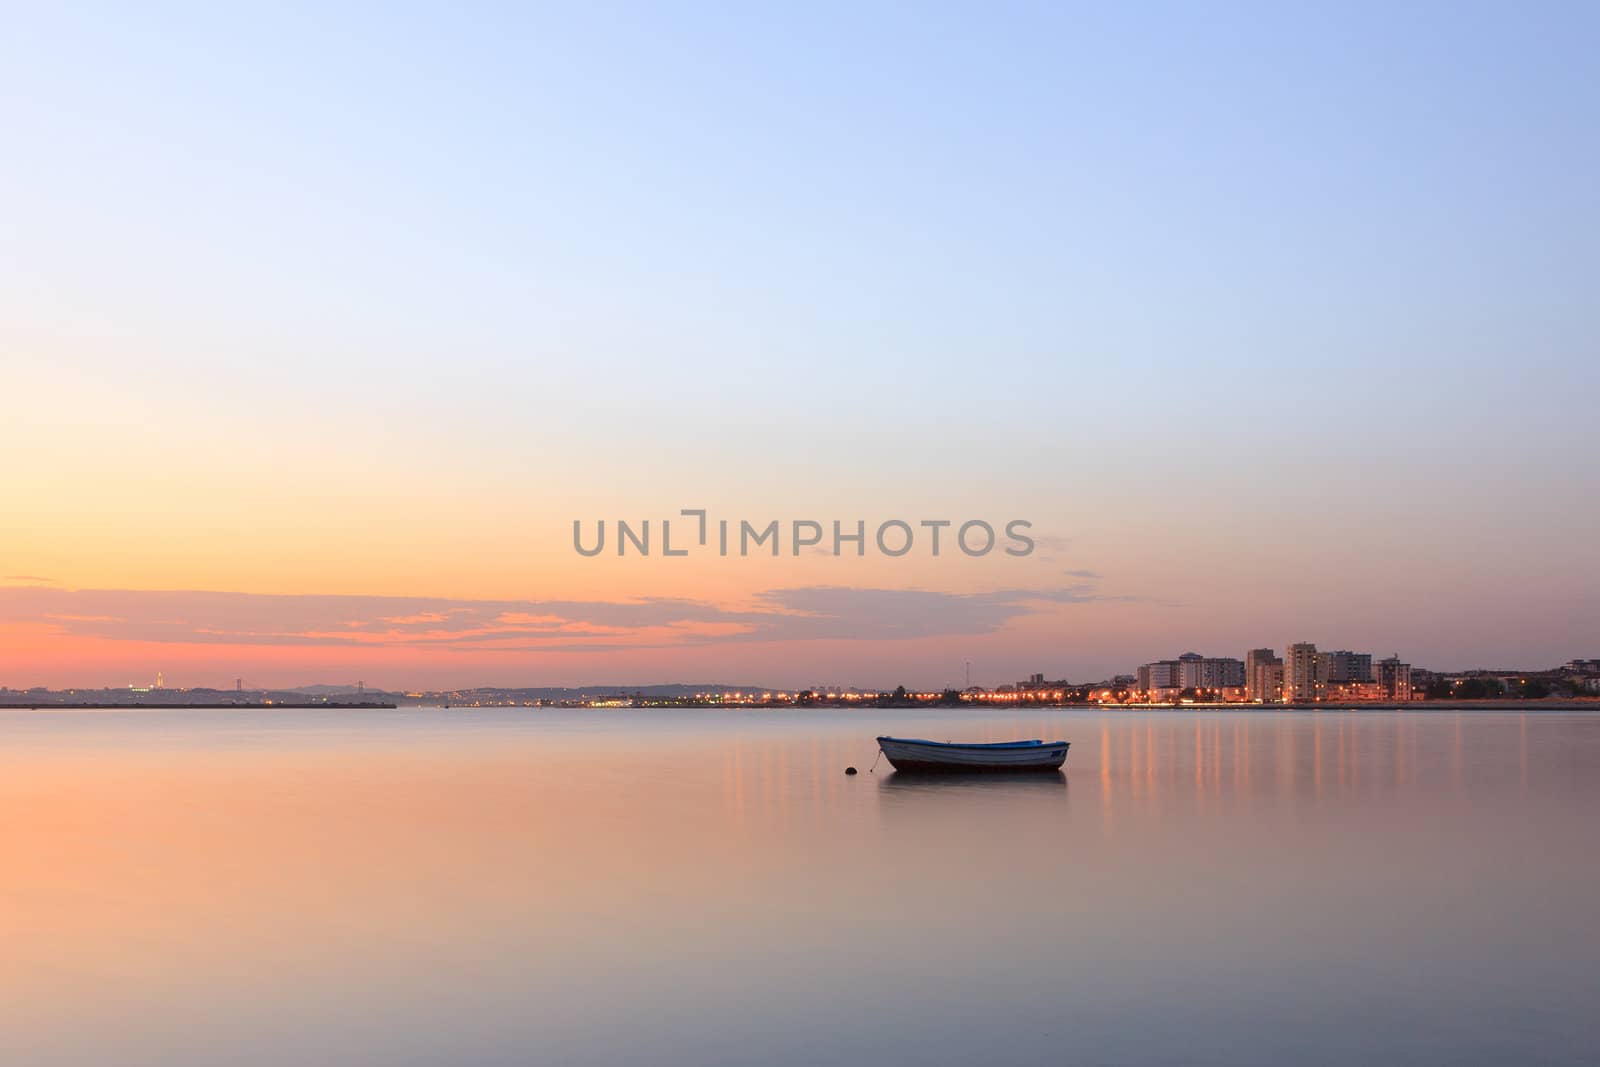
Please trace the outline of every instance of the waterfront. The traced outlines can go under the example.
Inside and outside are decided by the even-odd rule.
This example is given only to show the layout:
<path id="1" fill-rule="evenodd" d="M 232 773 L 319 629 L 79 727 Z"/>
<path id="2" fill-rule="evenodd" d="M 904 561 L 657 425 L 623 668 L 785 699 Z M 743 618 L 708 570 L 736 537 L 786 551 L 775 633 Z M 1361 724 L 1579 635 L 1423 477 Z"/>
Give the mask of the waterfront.
<path id="1" fill-rule="evenodd" d="M 0 712 L 0 941 L 0 1060 L 32 1064 L 412 1064 L 860 1062 L 1475 1063 L 1588 1061 L 1600 1048 L 1590 993 L 1600 940 L 1591 912 L 1600 894 L 1600 715 L 1579 713 L 800 710 L 768 711 L 407 710 Z M 871 768 L 876 733 L 951 739 L 1062 738 L 1073 742 L 1065 776 L 1028 781 L 918 781 Z"/>

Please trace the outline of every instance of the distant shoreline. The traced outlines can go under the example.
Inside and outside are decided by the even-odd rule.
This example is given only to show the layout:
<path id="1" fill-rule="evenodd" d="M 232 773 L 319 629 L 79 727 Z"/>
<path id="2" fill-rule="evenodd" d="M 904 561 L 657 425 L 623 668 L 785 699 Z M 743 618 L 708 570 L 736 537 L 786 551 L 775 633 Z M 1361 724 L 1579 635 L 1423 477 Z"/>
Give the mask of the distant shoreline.
<path id="1" fill-rule="evenodd" d="M 497 704 L 404 704 L 374 701 L 218 702 L 124 702 L 0 703 L 0 710 L 365 710 L 428 709 L 470 711 L 641 711 L 728 710 L 756 712 L 782 710 L 851 710 L 865 714 L 875 711 L 964 711 L 995 714 L 1060 710 L 1112 712 L 1234 712 L 1335 711 L 1346 712 L 1579 711 L 1600 712 L 1600 699 L 1550 699 L 1528 700 L 1486 699 L 1421 701 L 1389 703 L 1376 702 L 1295 704 L 1224 703 L 1218 704 L 1100 704 L 1057 703 L 977 704 L 889 704 L 820 702 L 810 705 L 778 704 L 685 704 L 658 706 L 555 704 L 539 705 Z"/>
<path id="2" fill-rule="evenodd" d="M 1450 699 L 1392 702 L 1290 703 L 1148 704 L 1066 705 L 1096 707 L 1106 710 L 1187 711 L 1259 711 L 1264 712 L 1287 711 L 1416 711 L 1481 710 L 1521 711 L 1534 710 L 1600 711 L 1600 699 L 1544 699 L 1510 699 L 1455 700 Z"/>
<path id="3" fill-rule="evenodd" d="M 320 702 L 125 702 L 121 703 L 93 702 L 0 703 L 0 710 L 136 710 L 229 709 L 252 710 L 293 709 L 396 709 L 397 704 L 384 702 Z"/>

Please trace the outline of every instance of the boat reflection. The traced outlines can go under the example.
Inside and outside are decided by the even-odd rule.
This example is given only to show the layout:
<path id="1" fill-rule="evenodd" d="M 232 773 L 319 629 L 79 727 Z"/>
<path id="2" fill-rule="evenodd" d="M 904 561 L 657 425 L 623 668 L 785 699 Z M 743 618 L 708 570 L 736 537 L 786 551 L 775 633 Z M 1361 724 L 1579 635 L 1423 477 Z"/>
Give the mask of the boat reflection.
<path id="1" fill-rule="evenodd" d="M 1015 771 L 946 772 L 937 774 L 892 771 L 879 777 L 880 789 L 910 792 L 945 792 L 965 790 L 988 792 L 1005 791 L 1027 791 L 1035 793 L 1066 792 L 1068 782 L 1065 772 Z"/>

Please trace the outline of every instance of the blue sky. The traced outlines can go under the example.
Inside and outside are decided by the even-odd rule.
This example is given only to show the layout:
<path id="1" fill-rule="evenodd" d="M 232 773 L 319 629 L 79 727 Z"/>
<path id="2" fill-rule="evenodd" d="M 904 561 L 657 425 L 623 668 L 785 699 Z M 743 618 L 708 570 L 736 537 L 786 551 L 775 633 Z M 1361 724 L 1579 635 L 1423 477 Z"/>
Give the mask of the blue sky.
<path id="1" fill-rule="evenodd" d="M 0 322 L 12 395 L 27 401 L 13 432 L 42 452 L 21 491 L 170 499 L 194 486 L 249 499 L 380 497 L 438 510 L 526 496 L 543 504 L 499 515 L 539 542 L 571 515 L 712 503 L 737 512 L 817 513 L 876 500 L 888 511 L 1036 512 L 1125 592 L 1154 596 L 1206 544 L 1338 555 L 1353 543 L 1425 562 L 1441 587 L 1490 571 L 1536 596 L 1571 595 L 1600 525 L 1594 475 L 1600 98 L 1594 71 L 1600 10 L 1590 4 L 816 5 L 263 6 L 25 5 L 12 10 L 0 52 L 0 117 L 8 131 Z M 221 578 L 85 550 L 17 564 L 73 584 L 205 583 Z M 540 589 L 402 588 L 373 574 L 343 589 L 301 579 L 303 592 L 533 597 Z M 1144 533 L 1171 511 L 1223 507 L 1239 515 L 1158 550 Z M 965 591 L 1015 587 L 1014 575 L 968 572 L 943 583 Z M 1395 576 L 1346 561 L 1375 585 Z M 155 539 L 159 522 L 119 511 Z"/>

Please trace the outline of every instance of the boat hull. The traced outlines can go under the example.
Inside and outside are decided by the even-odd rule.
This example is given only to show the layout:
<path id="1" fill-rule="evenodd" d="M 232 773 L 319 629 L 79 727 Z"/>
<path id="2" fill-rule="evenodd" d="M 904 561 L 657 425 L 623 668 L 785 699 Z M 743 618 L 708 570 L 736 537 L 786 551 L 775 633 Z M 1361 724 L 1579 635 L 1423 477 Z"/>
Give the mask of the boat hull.
<path id="1" fill-rule="evenodd" d="M 1070 742 L 1027 742 L 992 745 L 969 745 L 880 737 L 878 741 L 881 752 L 896 771 L 916 773 L 1054 772 L 1061 770 Z"/>

